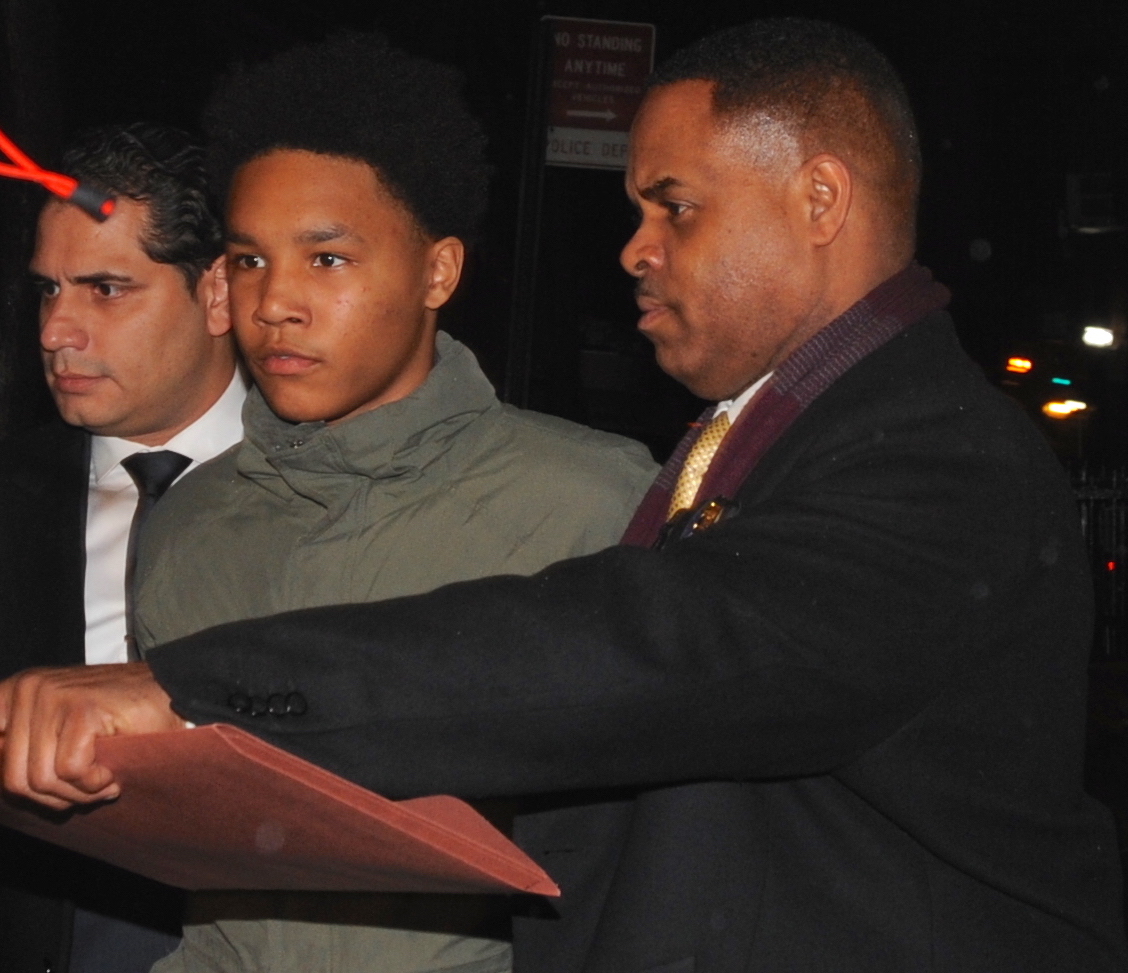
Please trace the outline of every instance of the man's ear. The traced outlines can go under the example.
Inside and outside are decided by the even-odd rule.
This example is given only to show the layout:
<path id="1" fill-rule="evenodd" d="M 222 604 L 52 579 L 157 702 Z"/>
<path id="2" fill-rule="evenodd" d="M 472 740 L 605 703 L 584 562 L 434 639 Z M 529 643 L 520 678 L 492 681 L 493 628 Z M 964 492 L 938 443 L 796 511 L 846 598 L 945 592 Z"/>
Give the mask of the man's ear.
<path id="1" fill-rule="evenodd" d="M 811 241 L 815 246 L 825 246 L 833 242 L 845 224 L 853 203 L 854 181 L 849 167 L 837 156 L 824 152 L 808 160 L 802 167 L 802 176 L 805 195 L 805 206 Z"/>
<path id="2" fill-rule="evenodd" d="M 230 332 L 232 325 L 228 297 L 228 284 L 226 270 L 226 256 L 219 256 L 203 274 L 197 286 L 197 299 L 204 307 L 208 332 L 214 337 L 220 337 Z"/>
<path id="3" fill-rule="evenodd" d="M 438 310 L 449 300 L 460 280 L 465 256 L 465 248 L 463 242 L 455 237 L 446 237 L 432 243 L 429 248 L 429 275 L 424 305 L 429 310 Z"/>

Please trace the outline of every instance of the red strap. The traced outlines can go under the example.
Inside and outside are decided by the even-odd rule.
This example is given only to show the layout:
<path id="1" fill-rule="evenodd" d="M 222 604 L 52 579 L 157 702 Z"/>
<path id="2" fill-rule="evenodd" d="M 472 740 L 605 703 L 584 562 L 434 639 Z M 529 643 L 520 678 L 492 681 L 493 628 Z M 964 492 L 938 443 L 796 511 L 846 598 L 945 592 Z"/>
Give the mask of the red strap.
<path id="1" fill-rule="evenodd" d="M 16 146 L 4 132 L 0 130 L 0 150 L 10 159 L 12 164 L 0 163 L 0 176 L 37 182 L 62 199 L 72 200 L 97 219 L 104 220 L 114 211 L 114 201 L 112 197 L 88 188 L 74 199 L 76 193 L 80 188 L 78 181 L 66 175 L 41 168 Z"/>

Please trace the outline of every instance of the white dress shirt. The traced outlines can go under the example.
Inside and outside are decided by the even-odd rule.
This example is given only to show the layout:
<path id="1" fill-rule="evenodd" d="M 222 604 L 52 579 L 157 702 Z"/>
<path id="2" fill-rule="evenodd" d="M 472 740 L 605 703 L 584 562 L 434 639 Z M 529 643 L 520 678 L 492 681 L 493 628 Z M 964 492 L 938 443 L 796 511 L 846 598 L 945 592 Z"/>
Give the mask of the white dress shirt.
<path id="1" fill-rule="evenodd" d="M 150 448 L 122 438 L 92 436 L 86 532 L 85 605 L 85 657 L 87 664 L 119 663 L 127 661 L 125 613 L 125 572 L 129 532 L 138 501 L 138 491 L 132 478 L 120 463 L 134 453 L 167 450 L 178 452 L 192 460 L 181 477 L 198 465 L 218 455 L 241 440 L 243 434 L 241 414 L 247 388 L 238 369 L 228 388 L 206 413 L 163 445 Z"/>
<path id="2" fill-rule="evenodd" d="M 751 399 L 774 373 L 770 372 L 763 376 L 734 398 L 717 403 L 711 418 L 715 417 L 723 411 L 728 411 L 730 424 L 735 424 L 743 409 Z"/>

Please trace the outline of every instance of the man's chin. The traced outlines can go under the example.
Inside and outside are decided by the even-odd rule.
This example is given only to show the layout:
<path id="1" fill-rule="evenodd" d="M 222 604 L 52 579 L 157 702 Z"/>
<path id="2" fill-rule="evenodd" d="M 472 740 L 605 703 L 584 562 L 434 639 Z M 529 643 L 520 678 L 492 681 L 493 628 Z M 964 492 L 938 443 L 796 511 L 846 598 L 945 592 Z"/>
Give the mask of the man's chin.
<path id="1" fill-rule="evenodd" d="M 85 429 L 96 435 L 104 435 L 113 436 L 117 435 L 116 429 L 120 426 L 121 417 L 108 410 L 97 408 L 98 404 L 88 396 L 71 395 L 54 392 L 53 396 L 58 413 L 65 423 Z"/>
<path id="2" fill-rule="evenodd" d="M 710 398 L 704 390 L 711 387 L 707 377 L 700 374 L 700 366 L 696 367 L 665 345 L 655 343 L 656 363 L 662 371 L 699 398 Z"/>
<path id="3" fill-rule="evenodd" d="M 659 365 L 665 373 L 674 379 L 696 397 L 709 402 L 720 402 L 736 397 L 745 385 L 735 383 L 731 376 L 713 373 L 707 370 L 696 371 L 688 368 L 673 369 L 667 368 L 659 360 Z"/>
<path id="4" fill-rule="evenodd" d="M 268 401 L 272 412 L 279 418 L 294 425 L 310 422 L 321 421 L 324 417 L 311 410 L 290 406 L 275 406 Z"/>
<path id="5" fill-rule="evenodd" d="M 277 392 L 272 393 L 260 386 L 265 401 L 274 414 L 285 421 L 295 424 L 311 422 L 328 421 L 332 416 L 326 413 L 333 413 L 331 405 L 319 401 L 313 397 L 293 395 L 293 389 L 283 390 L 281 394 Z"/>

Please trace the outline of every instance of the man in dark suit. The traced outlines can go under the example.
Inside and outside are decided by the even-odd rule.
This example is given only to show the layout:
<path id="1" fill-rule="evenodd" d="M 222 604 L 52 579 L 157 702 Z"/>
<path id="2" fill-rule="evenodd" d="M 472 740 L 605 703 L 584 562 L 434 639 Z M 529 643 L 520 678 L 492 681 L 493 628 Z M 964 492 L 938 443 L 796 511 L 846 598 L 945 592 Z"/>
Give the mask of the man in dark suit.
<path id="1" fill-rule="evenodd" d="M 139 493 L 125 462 L 134 453 L 177 452 L 181 471 L 209 458 L 241 439 L 240 408 L 244 392 L 228 331 L 220 224 L 206 195 L 201 150 L 176 130 L 143 124 L 90 131 L 65 154 L 64 170 L 118 197 L 114 215 L 102 225 L 66 202 L 49 201 L 41 212 L 31 270 L 41 294 L 40 337 L 47 381 L 63 421 L 22 433 L 0 444 L 0 611 L 3 621 L 0 675 L 34 666 L 127 662 L 126 560 Z M 145 971 L 177 942 L 180 896 L 170 889 L 5 832 L 0 840 L 0 971 L 13 973 Z"/>
<path id="2" fill-rule="evenodd" d="M 714 35 L 678 55 L 655 76 L 632 132 L 627 187 L 642 216 L 622 263 L 639 281 L 640 328 L 654 342 L 661 366 L 698 394 L 717 401 L 660 475 L 619 548 L 555 565 L 529 579 L 484 579 L 382 604 L 316 609 L 217 628 L 160 648 L 141 664 L 90 682 L 66 671 L 20 677 L 0 687 L 5 787 L 58 808 L 117 795 L 118 783 L 90 757 L 92 735 L 233 722 L 390 796 L 528 794 L 515 837 L 560 882 L 563 898 L 515 921 L 515 969 L 540 973 L 696 973 L 1123 970 L 1126 958 L 1114 837 L 1107 814 L 1082 792 L 1080 773 L 1091 602 L 1075 511 L 1055 460 L 1022 413 L 990 386 L 959 349 L 940 286 L 912 260 L 919 159 L 914 125 L 902 87 L 882 56 L 850 31 L 804 20 L 768 20 Z M 302 716 L 276 716 L 244 701 L 294 691 L 308 701 Z"/>

